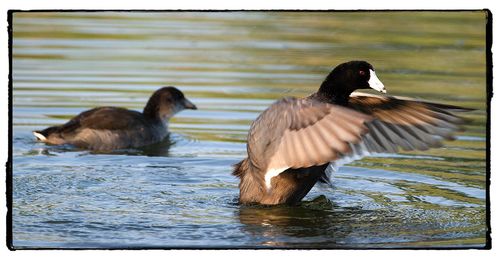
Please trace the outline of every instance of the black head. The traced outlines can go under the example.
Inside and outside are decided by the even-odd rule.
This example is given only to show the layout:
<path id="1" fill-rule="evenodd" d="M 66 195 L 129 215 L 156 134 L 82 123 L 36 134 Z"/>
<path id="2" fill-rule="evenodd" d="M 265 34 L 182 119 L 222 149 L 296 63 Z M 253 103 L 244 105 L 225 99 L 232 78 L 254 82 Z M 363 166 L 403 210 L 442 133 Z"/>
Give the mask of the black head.
<path id="1" fill-rule="evenodd" d="M 332 97 L 347 97 L 354 91 L 358 89 L 363 89 L 372 88 L 377 91 L 385 93 L 386 91 L 384 86 L 375 74 L 375 70 L 372 65 L 365 61 L 350 61 L 336 66 L 326 78 L 319 89 L 318 93 Z"/>
<path id="2" fill-rule="evenodd" d="M 167 119 L 171 117 L 176 113 L 185 109 L 191 109 L 196 110 L 197 108 L 193 103 L 186 99 L 184 95 L 181 91 L 174 87 L 164 87 L 154 92 L 148 101 L 143 111 L 144 115 L 149 117 L 163 119 Z"/>

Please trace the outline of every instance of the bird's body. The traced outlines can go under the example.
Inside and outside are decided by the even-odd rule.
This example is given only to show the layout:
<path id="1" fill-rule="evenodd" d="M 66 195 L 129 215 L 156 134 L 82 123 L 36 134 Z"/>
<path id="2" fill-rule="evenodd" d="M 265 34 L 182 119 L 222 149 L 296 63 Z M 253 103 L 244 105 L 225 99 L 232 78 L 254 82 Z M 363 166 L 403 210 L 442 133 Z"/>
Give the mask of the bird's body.
<path id="1" fill-rule="evenodd" d="M 163 121 L 147 118 L 140 112 L 114 107 L 99 107 L 84 112 L 78 115 L 63 125 L 51 127 L 38 132 L 34 132 L 38 138 L 44 137 L 44 141 L 51 144 L 70 144 L 80 148 L 96 150 L 105 150 L 140 147 L 146 145 L 161 141 L 167 134 L 167 123 Z"/>
<path id="2" fill-rule="evenodd" d="M 372 66 L 366 62 L 355 61 L 338 65 L 322 84 L 318 92 L 304 98 L 284 98 L 273 104 L 254 121 L 249 131 L 247 146 L 248 157 L 236 165 L 233 174 L 240 178 L 240 203 L 281 204 L 291 204 L 299 202 L 318 181 L 326 182 L 329 178 L 327 168 L 330 163 L 336 164 L 376 153 L 389 152 L 396 152 L 400 149 L 407 150 L 426 150 L 432 147 L 440 147 L 442 139 L 452 139 L 452 133 L 458 129 L 463 120 L 450 112 L 466 109 L 453 106 L 387 96 L 353 93 L 354 90 L 371 87 L 381 92 L 385 92 L 385 88 L 376 76 Z"/>
<path id="3" fill-rule="evenodd" d="M 196 107 L 186 99 L 180 91 L 172 87 L 166 87 L 155 92 L 151 97 L 142 113 L 140 112 L 117 107 L 98 107 L 81 113 L 62 125 L 50 127 L 41 131 L 35 131 L 33 132 L 37 139 L 46 143 L 59 145 L 62 144 L 70 144 L 82 148 L 101 151 L 126 148 L 135 148 L 159 142 L 165 138 L 168 133 L 167 129 L 169 118 L 179 111 L 186 108 L 195 109 Z"/>

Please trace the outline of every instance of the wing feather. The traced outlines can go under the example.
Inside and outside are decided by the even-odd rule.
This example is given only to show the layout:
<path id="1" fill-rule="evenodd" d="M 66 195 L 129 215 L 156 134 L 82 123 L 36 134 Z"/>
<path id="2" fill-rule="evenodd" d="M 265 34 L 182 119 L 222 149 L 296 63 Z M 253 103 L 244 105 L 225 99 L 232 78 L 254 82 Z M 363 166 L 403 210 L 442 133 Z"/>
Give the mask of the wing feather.
<path id="1" fill-rule="evenodd" d="M 278 101 L 272 105 L 255 120 L 250 129 L 247 147 L 250 161 L 263 172 L 315 166 L 345 158 L 358 158 L 376 153 L 394 153 L 400 150 L 426 150 L 433 147 L 440 147 L 443 139 L 452 139 L 453 132 L 459 130 L 464 120 L 450 112 L 469 110 L 454 106 L 424 102 L 405 98 L 388 97 L 365 94 L 352 94 L 347 107 L 320 102 L 313 97 L 300 99 L 294 98 L 286 98 Z"/>

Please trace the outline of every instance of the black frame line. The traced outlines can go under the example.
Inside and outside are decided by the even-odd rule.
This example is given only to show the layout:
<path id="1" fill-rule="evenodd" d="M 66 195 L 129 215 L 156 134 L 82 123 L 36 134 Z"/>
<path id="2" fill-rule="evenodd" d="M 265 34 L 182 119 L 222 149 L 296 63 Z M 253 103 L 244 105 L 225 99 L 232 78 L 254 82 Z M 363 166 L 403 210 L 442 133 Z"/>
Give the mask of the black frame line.
<path id="1" fill-rule="evenodd" d="M 236 9 L 232 10 L 228 9 L 220 10 L 173 9 L 169 10 L 147 9 L 128 10 L 112 9 L 48 9 L 18 10 L 14 9 L 8 10 L 7 20 L 9 62 L 8 105 L 8 156 L 6 164 L 6 203 L 7 207 L 6 226 L 6 244 L 9 250 L 13 251 L 20 250 L 151 250 L 155 249 L 166 250 L 173 250 L 177 249 L 188 250 L 236 250 L 240 249 L 303 250 L 396 250 L 404 249 L 407 250 L 454 250 L 473 249 L 488 250 L 492 249 L 490 196 L 491 176 L 491 141 L 491 100 L 493 96 L 493 75 L 492 40 L 493 33 L 492 24 L 493 20 L 492 13 L 488 8 L 483 9 L 380 9 L 376 10 L 364 9 L 341 10 L 329 9 L 325 10 L 275 9 Z M 283 247 L 211 247 L 207 246 L 201 247 L 197 246 L 191 247 L 187 246 L 179 247 L 125 246 L 120 246 L 108 248 L 92 247 L 18 247 L 14 247 L 13 242 L 12 204 L 13 200 L 12 194 L 13 192 L 12 180 L 13 170 L 13 161 L 12 157 L 13 149 L 12 100 L 13 95 L 12 64 L 13 22 L 13 14 L 17 12 L 85 12 L 89 13 L 104 12 L 138 12 L 142 13 L 146 12 L 150 13 L 167 12 L 312 12 L 329 12 L 333 13 L 360 12 L 450 12 L 472 12 L 475 11 L 481 11 L 485 13 L 486 22 L 485 25 L 486 35 L 485 40 L 486 70 L 486 109 L 487 113 L 486 126 L 486 236 L 486 243 L 484 247 L 426 247 L 422 248 L 412 247 L 371 247 L 367 248 L 345 247 L 313 248 L 298 247 L 293 248 Z"/>

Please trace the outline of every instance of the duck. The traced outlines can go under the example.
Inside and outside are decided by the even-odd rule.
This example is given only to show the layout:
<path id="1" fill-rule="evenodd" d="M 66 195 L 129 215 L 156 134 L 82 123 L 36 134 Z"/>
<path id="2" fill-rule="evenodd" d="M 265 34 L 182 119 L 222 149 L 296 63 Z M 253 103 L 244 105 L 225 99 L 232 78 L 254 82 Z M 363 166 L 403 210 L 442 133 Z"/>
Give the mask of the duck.
<path id="1" fill-rule="evenodd" d="M 36 140 L 53 145 L 69 144 L 79 148 L 97 151 L 107 151 L 128 148 L 136 148 L 157 143 L 163 140 L 168 134 L 168 127 L 169 119 L 179 112 L 185 109 L 197 110 L 196 105 L 189 101 L 179 89 L 170 86 L 158 89 L 151 96 L 147 102 L 142 112 L 131 110 L 125 108 L 108 106 L 94 108 L 83 112 L 74 117 L 64 124 L 50 127 L 43 130 L 33 131 Z"/>
<path id="2" fill-rule="evenodd" d="M 276 205 L 280 204 L 297 205 L 317 183 L 332 184 L 331 173 L 342 165 L 367 156 L 383 153 L 395 153 L 402 150 L 424 150 L 441 147 L 444 140 L 454 140 L 454 132 L 462 130 L 465 119 L 457 116 L 456 112 L 470 111 L 472 109 L 402 97 L 388 96 L 384 85 L 377 76 L 374 67 L 366 61 L 349 61 L 338 65 L 330 72 L 321 84 L 317 92 L 302 98 L 286 97 L 273 103 L 254 120 L 250 127 L 247 138 L 247 157 L 234 165 L 232 174 L 239 179 L 239 204 Z M 354 92 L 359 89 L 374 89 L 378 94 Z"/>

